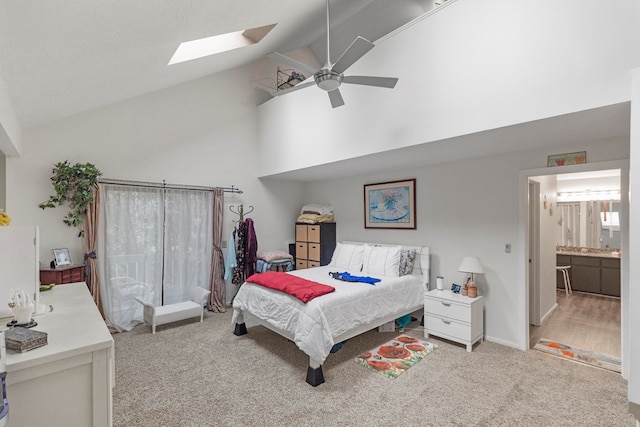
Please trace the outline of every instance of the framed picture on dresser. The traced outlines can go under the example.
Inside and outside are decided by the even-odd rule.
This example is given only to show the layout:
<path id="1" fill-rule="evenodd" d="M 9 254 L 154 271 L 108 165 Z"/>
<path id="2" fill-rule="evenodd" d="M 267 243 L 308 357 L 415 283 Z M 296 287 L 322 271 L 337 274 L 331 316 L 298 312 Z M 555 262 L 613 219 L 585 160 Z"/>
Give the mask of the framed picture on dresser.
<path id="1" fill-rule="evenodd" d="M 71 257 L 68 248 L 55 248 L 57 249 L 53 249 L 53 254 L 56 267 L 57 266 L 62 266 L 71 265 Z"/>
<path id="2" fill-rule="evenodd" d="M 416 179 L 409 179 L 407 180 L 395 181 L 371 184 L 364 184 L 364 214 L 365 228 L 398 229 L 416 229 Z"/>

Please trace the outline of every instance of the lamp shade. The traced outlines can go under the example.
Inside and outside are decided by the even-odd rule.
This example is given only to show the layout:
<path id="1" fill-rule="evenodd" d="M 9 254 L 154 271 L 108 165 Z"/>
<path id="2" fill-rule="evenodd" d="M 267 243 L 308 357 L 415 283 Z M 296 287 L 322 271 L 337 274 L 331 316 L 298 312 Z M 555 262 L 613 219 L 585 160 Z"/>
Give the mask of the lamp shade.
<path id="1" fill-rule="evenodd" d="M 478 258 L 474 257 L 465 257 L 462 261 L 458 269 L 458 271 L 466 273 L 479 274 L 484 274 L 482 266 Z"/>

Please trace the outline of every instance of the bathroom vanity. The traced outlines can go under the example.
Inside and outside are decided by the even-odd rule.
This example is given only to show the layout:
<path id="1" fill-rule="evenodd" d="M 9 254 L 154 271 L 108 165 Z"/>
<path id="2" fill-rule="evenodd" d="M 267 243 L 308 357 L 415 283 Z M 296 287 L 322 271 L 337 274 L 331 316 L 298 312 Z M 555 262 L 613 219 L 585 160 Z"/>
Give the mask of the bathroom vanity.
<path id="1" fill-rule="evenodd" d="M 620 297 L 620 288 L 621 284 L 620 273 L 620 260 L 619 253 L 603 252 L 557 251 L 557 266 L 571 266 L 569 273 L 572 289 L 576 291 Z M 557 274 L 557 289 L 564 289 L 564 284 L 562 275 L 559 271 Z"/>

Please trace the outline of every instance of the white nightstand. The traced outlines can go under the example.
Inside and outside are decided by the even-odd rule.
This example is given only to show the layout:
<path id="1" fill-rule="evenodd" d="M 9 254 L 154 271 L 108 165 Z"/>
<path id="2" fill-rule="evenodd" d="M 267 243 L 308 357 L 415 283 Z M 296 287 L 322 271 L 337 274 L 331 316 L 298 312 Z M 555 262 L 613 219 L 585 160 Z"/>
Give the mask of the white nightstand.
<path id="1" fill-rule="evenodd" d="M 428 338 L 430 334 L 466 345 L 467 351 L 471 353 L 473 344 L 478 341 L 483 342 L 483 297 L 470 298 L 453 292 L 449 290 L 432 290 L 425 293 L 424 318 L 425 338 Z"/>

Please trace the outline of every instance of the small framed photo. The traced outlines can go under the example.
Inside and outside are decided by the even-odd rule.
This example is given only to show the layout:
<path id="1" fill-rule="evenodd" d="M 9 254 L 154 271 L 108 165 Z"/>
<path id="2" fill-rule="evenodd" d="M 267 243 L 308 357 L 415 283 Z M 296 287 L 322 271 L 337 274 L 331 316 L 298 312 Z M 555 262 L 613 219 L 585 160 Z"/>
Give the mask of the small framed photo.
<path id="1" fill-rule="evenodd" d="M 70 254 L 68 248 L 56 248 L 58 249 L 53 249 L 53 254 L 56 267 L 57 266 L 62 266 L 71 265 L 71 259 Z"/>
<path id="2" fill-rule="evenodd" d="M 456 284 L 452 284 L 452 285 L 451 289 L 453 293 L 460 293 L 461 290 L 461 286 Z"/>

